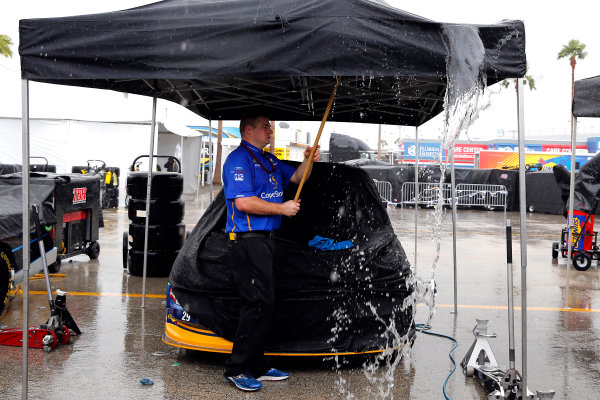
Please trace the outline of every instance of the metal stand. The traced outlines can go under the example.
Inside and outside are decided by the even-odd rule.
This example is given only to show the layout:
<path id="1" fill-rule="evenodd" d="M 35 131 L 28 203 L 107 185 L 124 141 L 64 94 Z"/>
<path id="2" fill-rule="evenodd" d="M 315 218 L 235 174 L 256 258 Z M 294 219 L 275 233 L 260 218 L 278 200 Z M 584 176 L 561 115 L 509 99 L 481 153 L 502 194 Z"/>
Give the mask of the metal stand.
<path id="1" fill-rule="evenodd" d="M 521 374 L 514 367 L 504 371 L 499 365 L 488 342 L 488 338 L 495 338 L 496 334 L 488 334 L 488 320 L 482 320 L 476 319 L 477 323 L 473 330 L 475 340 L 467 353 L 461 362 L 464 371 L 467 376 L 477 378 L 488 393 L 487 400 L 502 399 L 508 399 L 515 400 L 520 399 L 543 400 L 548 400 L 553 399 L 555 391 L 538 391 L 534 393 L 527 388 L 527 396 L 523 398 L 523 384 Z"/>
<path id="2" fill-rule="evenodd" d="M 475 376 L 488 393 L 488 400 L 499 399 L 508 399 L 512 400 L 529 399 L 541 400 L 554 398 L 555 391 L 539 391 L 535 393 L 530 392 L 515 365 L 514 330 L 514 309 L 512 288 L 513 284 L 512 269 L 512 229 L 510 219 L 506 223 L 507 249 L 507 269 L 508 303 L 509 349 L 509 370 L 504 370 L 499 366 L 487 338 L 495 338 L 496 334 L 488 334 L 488 320 L 482 320 L 476 319 L 477 323 L 473 330 L 475 341 L 461 362 L 465 374 L 470 377 Z"/>

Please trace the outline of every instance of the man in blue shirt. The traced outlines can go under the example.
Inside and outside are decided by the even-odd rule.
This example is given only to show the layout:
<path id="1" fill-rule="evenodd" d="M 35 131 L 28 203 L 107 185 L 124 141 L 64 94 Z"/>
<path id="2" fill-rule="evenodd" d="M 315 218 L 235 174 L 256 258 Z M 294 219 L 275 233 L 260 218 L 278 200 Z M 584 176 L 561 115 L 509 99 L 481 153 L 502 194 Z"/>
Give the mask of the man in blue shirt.
<path id="1" fill-rule="evenodd" d="M 261 114 L 247 114 L 240 121 L 241 142 L 239 147 L 228 156 L 223 167 L 224 192 L 227 205 L 227 215 L 226 232 L 229 236 L 228 262 L 241 298 L 240 314 L 231 356 L 226 361 L 225 378 L 243 391 L 255 391 L 262 387 L 261 381 L 272 380 L 284 380 L 290 377 L 288 373 L 271 367 L 264 355 L 264 343 L 270 328 L 274 299 L 273 260 L 274 246 L 271 240 L 272 233 L 280 228 L 282 216 L 293 217 L 300 210 L 300 200 L 283 202 L 283 192 L 290 182 L 298 184 L 307 168 L 309 177 L 312 164 L 307 163 L 312 148 L 305 149 L 303 162 L 295 169 L 268 152 L 263 153 L 262 149 L 269 144 L 273 132 L 269 119 Z M 319 161 L 320 153 L 317 148 L 313 156 L 313 161 Z"/>

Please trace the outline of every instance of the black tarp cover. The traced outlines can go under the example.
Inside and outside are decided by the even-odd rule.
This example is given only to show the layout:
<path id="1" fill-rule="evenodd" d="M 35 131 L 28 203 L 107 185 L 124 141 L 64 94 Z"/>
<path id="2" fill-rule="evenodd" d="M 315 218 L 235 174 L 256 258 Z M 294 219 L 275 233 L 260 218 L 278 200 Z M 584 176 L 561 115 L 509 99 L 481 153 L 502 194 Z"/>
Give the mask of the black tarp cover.
<path id="1" fill-rule="evenodd" d="M 357 0 L 168 0 L 132 9 L 92 15 L 55 18 L 20 20 L 20 49 L 22 78 L 42 82 L 107 89 L 162 98 L 182 104 L 199 115 L 224 120 L 236 120 L 247 109 L 258 105 L 276 120 L 321 120 L 336 76 L 344 77 L 329 119 L 335 121 L 396 124 L 419 126 L 442 111 L 446 86 L 446 70 L 449 30 L 475 28 L 483 44 L 485 55 L 479 74 L 490 85 L 503 79 L 525 76 L 525 27 L 521 21 L 503 21 L 494 25 L 441 24 L 394 8 L 381 1 Z"/>
<path id="2" fill-rule="evenodd" d="M 597 212 L 597 208 L 600 198 L 600 152 L 583 165 L 575 176 L 574 199 L 574 210 L 588 213 Z M 562 197 L 565 202 L 565 215 L 568 214 L 569 202 L 569 192 L 570 174 L 564 167 L 556 166 L 553 169 L 556 180 L 562 191 Z"/>
<path id="3" fill-rule="evenodd" d="M 15 173 L 0 176 L 0 241 L 10 238 L 19 237 L 22 233 L 22 220 L 23 216 L 22 195 L 22 173 Z M 30 200 L 31 204 L 37 205 L 40 211 L 40 223 L 47 225 L 52 225 L 56 223 L 56 217 L 53 204 L 54 180 L 46 179 L 38 177 L 36 173 L 31 173 L 30 192 Z M 30 218 L 30 228 L 34 230 L 34 221 L 32 215 Z"/>
<path id="4" fill-rule="evenodd" d="M 311 176 L 302 190 L 302 208 L 294 218 L 284 218 L 276 243 L 275 271 L 276 275 L 276 307 L 270 336 L 267 342 L 267 349 L 276 352 L 358 352 L 376 349 L 391 345 L 391 336 L 384 334 L 392 319 L 401 336 L 411 328 L 413 303 L 410 296 L 413 291 L 409 263 L 371 180 L 361 169 L 338 164 L 316 163 Z M 222 190 L 208 208 L 186 241 L 172 269 L 169 281 L 180 304 L 198 321 L 221 336 L 231 340 L 235 329 L 239 307 L 239 298 L 226 262 L 228 240 L 224 233 L 226 209 Z M 308 241 L 316 234 L 339 241 L 350 240 L 355 244 L 354 248 L 336 251 L 318 251 L 308 247 Z M 284 194 L 287 200 L 294 197 L 296 186 L 292 185 Z M 408 306 L 404 312 L 400 310 L 406 299 Z M 372 313 L 369 303 L 373 306 L 377 314 Z"/>
<path id="5" fill-rule="evenodd" d="M 573 105 L 573 115 L 576 117 L 600 117 L 600 76 L 597 76 L 581 80 L 575 81 Z"/>
<path id="6" fill-rule="evenodd" d="M 366 152 L 371 150 L 367 144 L 363 141 L 345 134 L 331 133 L 329 144 L 329 162 L 341 162 L 361 158 L 361 152 Z"/>

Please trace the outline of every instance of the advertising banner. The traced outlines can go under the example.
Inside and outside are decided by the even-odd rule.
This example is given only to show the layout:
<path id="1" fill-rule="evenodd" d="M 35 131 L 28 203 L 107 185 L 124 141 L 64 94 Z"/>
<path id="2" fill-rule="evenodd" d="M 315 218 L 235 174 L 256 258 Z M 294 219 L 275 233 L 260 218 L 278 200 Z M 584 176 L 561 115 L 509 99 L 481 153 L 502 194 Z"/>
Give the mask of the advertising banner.
<path id="1" fill-rule="evenodd" d="M 552 153 L 537 152 L 533 153 L 525 153 L 526 170 L 548 171 L 551 172 L 554 165 L 563 165 L 570 171 L 571 159 L 570 153 Z M 479 169 L 504 169 L 511 170 L 519 168 L 519 152 L 512 152 L 489 150 L 481 150 L 479 153 Z M 590 154 L 584 155 L 576 155 L 576 171 L 586 162 L 594 156 Z"/>
<path id="2" fill-rule="evenodd" d="M 493 143 L 489 145 L 488 150 L 496 150 L 513 152 L 514 151 L 518 152 L 519 150 L 518 143 L 514 142 L 509 142 L 505 143 Z M 543 145 L 535 143 L 537 144 L 525 144 L 525 151 L 530 152 L 542 151 Z"/>
<path id="3" fill-rule="evenodd" d="M 563 144 L 543 144 L 542 147 L 542 152 L 564 153 L 571 153 L 571 145 Z M 577 145 L 576 148 L 577 150 L 582 149 L 585 153 L 587 150 L 587 146 L 585 145 Z"/>
<path id="4" fill-rule="evenodd" d="M 434 161 L 439 161 L 440 157 L 441 143 L 419 143 L 419 161 L 431 162 Z M 415 142 L 404 142 L 404 161 L 414 161 L 417 153 L 416 147 L 417 147 Z"/>
<path id="5" fill-rule="evenodd" d="M 467 144 L 455 143 L 454 146 L 454 158 L 455 162 L 462 163 L 474 163 L 474 154 L 482 150 L 488 150 L 488 144 Z"/>

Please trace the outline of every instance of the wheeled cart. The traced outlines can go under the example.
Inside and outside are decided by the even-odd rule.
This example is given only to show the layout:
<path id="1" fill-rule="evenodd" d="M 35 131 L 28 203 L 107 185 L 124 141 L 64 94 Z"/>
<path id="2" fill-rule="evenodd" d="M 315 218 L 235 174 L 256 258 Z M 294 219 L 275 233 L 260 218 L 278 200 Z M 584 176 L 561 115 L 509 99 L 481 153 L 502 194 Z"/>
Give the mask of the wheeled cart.
<path id="1" fill-rule="evenodd" d="M 586 271 L 591 265 L 593 260 L 600 261 L 600 250 L 597 244 L 597 232 L 593 231 L 594 225 L 594 215 L 591 213 L 586 213 L 579 211 L 574 211 L 573 220 L 572 249 L 572 258 L 574 268 L 580 271 Z M 560 242 L 553 242 L 552 247 L 552 259 L 558 258 L 559 252 L 562 258 L 568 257 L 568 236 L 569 232 L 568 228 L 563 228 L 561 234 L 561 238 Z"/>
<path id="2" fill-rule="evenodd" d="M 84 253 L 92 259 L 98 258 L 100 249 L 98 242 L 101 214 L 99 194 L 101 176 L 95 175 L 41 173 L 32 172 L 30 180 L 30 201 L 40 208 L 40 222 L 44 229 L 42 236 L 45 252 L 44 261 L 40 255 L 34 233 L 34 227 L 30 227 L 29 238 L 32 244 L 30 257 L 31 261 L 29 271 L 31 275 L 42 271 L 42 261 L 46 262 L 49 272 L 59 272 L 61 260 Z M 0 176 L 0 314 L 7 309 L 11 291 L 24 280 L 22 261 L 23 236 L 22 223 L 22 173 L 14 173 Z"/>
<path id="3" fill-rule="evenodd" d="M 52 177 L 55 181 L 54 203 L 57 222 L 54 235 L 54 240 L 61 260 L 76 255 L 85 253 L 92 259 L 98 258 L 100 250 L 98 242 L 101 216 L 100 199 L 100 183 L 102 179 L 100 175 L 90 175 L 70 174 L 68 175 L 56 175 Z"/>

